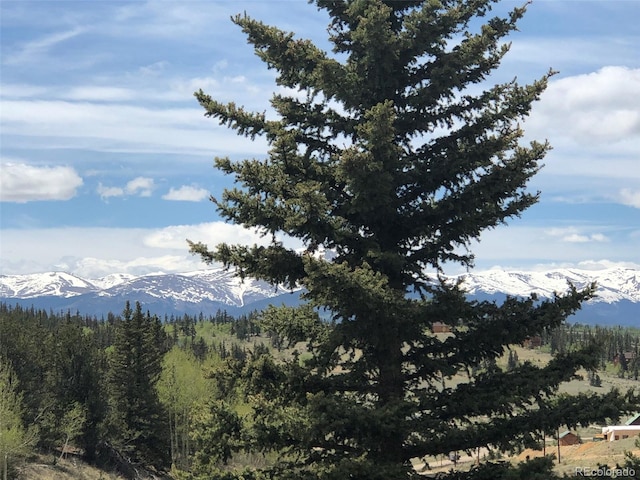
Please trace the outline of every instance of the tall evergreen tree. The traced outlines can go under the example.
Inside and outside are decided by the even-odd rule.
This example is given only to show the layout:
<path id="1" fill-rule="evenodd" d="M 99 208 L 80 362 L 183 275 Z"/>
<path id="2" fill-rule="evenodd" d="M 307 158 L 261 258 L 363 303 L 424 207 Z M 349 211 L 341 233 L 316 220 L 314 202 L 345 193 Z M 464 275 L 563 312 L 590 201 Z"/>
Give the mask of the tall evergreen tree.
<path id="1" fill-rule="evenodd" d="M 156 387 L 162 371 L 162 362 L 166 346 L 166 336 L 158 318 L 142 312 L 140 303 L 136 302 L 134 312 L 127 301 L 123 314 L 123 318 L 117 329 L 115 342 L 109 360 L 108 378 L 109 400 L 108 426 L 111 439 L 115 446 L 137 460 L 161 466 L 169 462 L 169 435 Z"/>
<path id="2" fill-rule="evenodd" d="M 509 298 L 502 304 L 467 301 L 460 287 L 438 279 L 447 262 L 472 268 L 474 258 L 468 247 L 481 233 L 518 216 L 539 198 L 525 189 L 550 147 L 546 142 L 522 143 L 521 123 L 546 87 L 552 72 L 527 86 L 514 81 L 492 85 L 489 78 L 510 48 L 503 39 L 515 29 L 526 8 L 515 8 L 503 17 L 488 18 L 495 0 L 315 0 L 329 15 L 333 56 L 312 43 L 243 15 L 234 18 L 266 65 L 277 72 L 277 85 L 298 92 L 274 94 L 271 102 L 277 118 L 216 101 L 201 90 L 195 94 L 208 115 L 250 139 L 263 135 L 271 145 L 267 158 L 234 162 L 227 158 L 216 158 L 217 168 L 234 177 L 238 187 L 225 191 L 216 205 L 221 216 L 231 222 L 260 230 L 273 239 L 268 246 L 218 245 L 212 250 L 198 242 L 190 247 L 205 260 L 236 268 L 241 275 L 306 289 L 306 313 L 313 316 L 312 359 L 301 368 L 297 360 L 282 368 L 289 381 L 266 382 L 273 389 L 256 392 L 255 426 L 263 445 L 281 449 L 281 462 L 273 467 L 274 478 L 359 479 L 398 479 L 416 476 L 409 459 L 486 446 L 509 448 L 538 440 L 539 432 L 602 418 L 630 405 L 614 392 L 601 402 L 593 396 L 555 397 L 558 385 L 582 366 L 592 368 L 596 357 L 589 348 L 559 356 L 542 368 L 526 362 L 506 373 L 497 368 L 479 369 L 462 382 L 462 375 L 483 364 L 492 365 L 507 347 L 560 324 L 594 293 L 593 287 L 570 291 L 551 300 Z M 513 471 L 513 478 L 535 478 L 536 469 L 548 479 L 549 462 L 537 462 Z M 479 467 L 472 478 L 502 478 L 510 466 L 489 464 Z M 445 340 L 430 333 L 436 320 L 451 325 L 453 335 Z M 278 237 L 283 234 L 303 241 L 304 253 L 285 247 Z M 319 309 L 330 311 L 335 323 L 330 329 L 317 328 Z M 334 254 L 330 260 L 319 254 L 330 249 Z"/>

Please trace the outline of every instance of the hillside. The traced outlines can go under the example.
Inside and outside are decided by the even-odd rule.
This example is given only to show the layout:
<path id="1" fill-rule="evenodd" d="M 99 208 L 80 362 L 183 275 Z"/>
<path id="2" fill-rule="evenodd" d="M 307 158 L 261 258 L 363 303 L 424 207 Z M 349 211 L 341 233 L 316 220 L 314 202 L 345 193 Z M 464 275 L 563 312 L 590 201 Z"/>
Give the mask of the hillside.
<path id="1" fill-rule="evenodd" d="M 40 480 L 124 480 L 124 477 L 115 473 L 106 471 L 90 465 L 78 458 L 72 457 L 58 461 L 54 465 L 52 461 L 54 457 L 48 456 L 40 455 L 30 459 L 18 468 L 16 480 L 31 480 L 35 479 Z"/>

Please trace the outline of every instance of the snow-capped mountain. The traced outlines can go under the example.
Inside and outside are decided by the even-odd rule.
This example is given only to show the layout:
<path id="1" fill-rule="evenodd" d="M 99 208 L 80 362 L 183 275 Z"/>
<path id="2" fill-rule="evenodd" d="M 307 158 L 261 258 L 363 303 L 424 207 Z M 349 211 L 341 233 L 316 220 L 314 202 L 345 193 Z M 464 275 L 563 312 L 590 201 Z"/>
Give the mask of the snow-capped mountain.
<path id="1" fill-rule="evenodd" d="M 283 295 L 291 295 L 287 291 L 262 282 L 249 279 L 242 281 L 231 272 L 220 269 L 189 272 L 181 274 L 163 274 L 159 273 L 140 276 L 116 274 L 97 279 L 86 279 L 64 272 L 52 272 L 24 275 L 0 275 L 0 301 L 15 302 L 40 308 L 67 309 L 77 310 L 87 314 L 101 314 L 121 311 L 126 300 L 139 301 L 148 309 L 156 313 L 197 313 L 219 308 L 235 311 L 249 309 L 251 305 L 259 306 L 260 302 Z"/>
<path id="2" fill-rule="evenodd" d="M 95 283 L 67 273 L 61 272 L 49 272 L 40 274 L 14 275 L 4 275 L 0 276 L 0 298 L 19 298 L 24 299 L 45 296 L 69 297 L 91 292 L 98 288 Z"/>
<path id="3" fill-rule="evenodd" d="M 496 270 L 492 270 L 476 273 L 470 273 L 462 275 L 464 280 L 463 287 L 471 294 L 503 294 L 515 296 L 527 296 L 533 293 L 546 298 L 552 297 L 554 292 L 561 293 L 567 290 L 569 282 L 580 289 L 595 281 L 598 287 L 597 296 L 592 302 L 600 302 L 613 303 L 623 300 L 634 302 L 640 302 L 640 272 L 632 269 L 618 268 L 612 268 L 604 270 L 594 271 L 571 269 L 561 269 L 543 272 L 524 272 Z"/>
<path id="4" fill-rule="evenodd" d="M 172 314 L 214 312 L 219 308 L 235 314 L 262 308 L 272 302 L 276 304 L 294 304 L 299 302 L 299 293 L 276 288 L 266 283 L 249 279 L 242 281 L 231 272 L 220 269 L 211 269 L 175 274 L 152 274 L 140 276 L 117 274 L 97 279 L 85 279 L 63 272 L 52 272 L 24 275 L 0 275 L 0 301 L 57 310 L 69 309 L 87 314 L 97 315 L 121 311 L 126 300 L 141 302 L 145 308 L 159 314 Z M 463 287 L 474 298 L 501 300 L 505 295 L 526 296 L 535 293 L 541 297 L 551 297 L 554 292 L 562 293 L 567 290 L 569 282 L 579 288 L 595 281 L 598 286 L 597 297 L 586 304 L 573 320 L 588 323 L 640 325 L 640 271 L 621 267 L 597 271 L 562 269 L 543 272 L 532 272 L 493 270 L 462 275 Z"/>

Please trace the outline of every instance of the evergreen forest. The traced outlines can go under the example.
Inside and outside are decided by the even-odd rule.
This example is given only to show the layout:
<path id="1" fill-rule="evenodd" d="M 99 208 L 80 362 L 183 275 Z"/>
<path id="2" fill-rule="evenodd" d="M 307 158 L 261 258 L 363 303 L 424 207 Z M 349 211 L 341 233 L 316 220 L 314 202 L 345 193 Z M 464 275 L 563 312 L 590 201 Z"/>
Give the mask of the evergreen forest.
<path id="1" fill-rule="evenodd" d="M 7 478 L 16 478 L 22 466 L 37 452 L 53 465 L 62 457 L 78 457 L 106 471 L 118 472 L 125 478 L 197 479 L 202 478 L 271 478 L 258 473 L 277 464 L 278 457 L 270 442 L 278 427 L 299 421 L 293 409 L 280 411 L 269 428 L 254 415 L 273 404 L 264 397 L 266 388 L 274 393 L 289 388 L 281 366 L 302 365 L 311 358 L 306 341 L 295 342 L 274 327 L 267 312 L 234 318 L 221 310 L 212 315 L 154 318 L 141 310 L 139 304 L 125 306 L 123 312 L 98 319 L 77 313 L 45 311 L 0 304 L 0 411 L 2 415 L 0 446 Z M 565 324 L 541 334 L 539 346 L 528 347 L 552 354 L 576 350 L 594 342 L 601 346 L 596 368 L 584 379 L 585 391 L 600 385 L 595 380 L 608 375 L 638 381 L 636 356 L 627 363 L 620 362 L 621 353 L 636 351 L 640 342 L 640 330 Z M 523 367 L 514 348 L 491 364 L 479 365 L 477 370 L 495 369 L 506 372 Z M 623 414 L 630 405 L 613 397 L 601 414 L 614 419 Z M 432 334 L 437 338 L 447 338 L 446 334 Z"/>

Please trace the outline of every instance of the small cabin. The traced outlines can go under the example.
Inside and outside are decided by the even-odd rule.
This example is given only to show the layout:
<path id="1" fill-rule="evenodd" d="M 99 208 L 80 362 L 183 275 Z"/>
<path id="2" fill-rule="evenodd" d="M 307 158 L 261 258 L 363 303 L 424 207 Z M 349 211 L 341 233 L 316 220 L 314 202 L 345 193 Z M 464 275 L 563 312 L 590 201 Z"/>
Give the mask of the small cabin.
<path id="1" fill-rule="evenodd" d="M 542 346 L 542 337 L 538 335 L 537 335 L 526 338 L 522 343 L 523 348 L 531 349 L 538 348 Z"/>
<path id="2" fill-rule="evenodd" d="M 448 325 L 441 322 L 434 322 L 431 327 L 432 333 L 447 333 L 451 332 L 451 327 Z"/>
<path id="3" fill-rule="evenodd" d="M 616 354 L 613 359 L 614 366 L 618 366 L 621 362 L 621 356 L 624 356 L 624 359 L 627 365 L 635 360 L 636 356 L 635 352 L 631 351 L 627 351 L 620 354 Z"/>
<path id="4" fill-rule="evenodd" d="M 558 440 L 560 446 L 564 446 L 575 445 L 580 443 L 580 438 L 575 434 L 569 431 L 565 431 L 559 435 Z"/>

